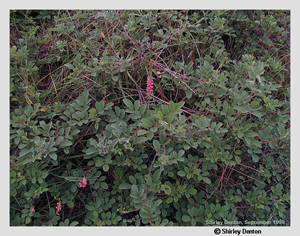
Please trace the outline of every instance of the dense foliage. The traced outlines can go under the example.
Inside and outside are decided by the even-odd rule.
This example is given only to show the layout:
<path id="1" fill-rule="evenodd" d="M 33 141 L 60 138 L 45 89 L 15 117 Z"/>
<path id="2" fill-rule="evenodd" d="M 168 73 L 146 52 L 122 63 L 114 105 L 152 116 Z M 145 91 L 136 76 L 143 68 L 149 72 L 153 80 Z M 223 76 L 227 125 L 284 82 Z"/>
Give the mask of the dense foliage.
<path id="1" fill-rule="evenodd" d="M 10 15 L 10 222 L 11 226 L 85 226 L 207 226 L 218 220 L 228 225 L 247 225 L 249 221 L 257 221 L 259 225 L 290 225 L 290 11 L 241 10 L 237 11 L 217 10 L 170 11 L 166 10 L 94 11 L 47 11 L 13 10 Z M 147 86 L 147 80 L 153 80 L 153 95 Z"/>

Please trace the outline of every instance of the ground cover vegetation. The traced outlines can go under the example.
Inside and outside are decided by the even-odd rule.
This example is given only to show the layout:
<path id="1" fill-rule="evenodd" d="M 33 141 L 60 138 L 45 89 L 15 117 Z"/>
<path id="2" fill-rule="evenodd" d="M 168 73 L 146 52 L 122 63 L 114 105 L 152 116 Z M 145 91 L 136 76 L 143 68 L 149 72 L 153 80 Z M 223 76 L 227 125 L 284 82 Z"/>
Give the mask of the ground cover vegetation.
<path id="1" fill-rule="evenodd" d="M 11 10 L 10 16 L 10 226 L 208 226 L 217 221 L 229 225 L 247 225 L 247 221 L 257 221 L 261 225 L 286 226 L 290 224 L 290 12 L 280 10 L 79 10 Z"/>

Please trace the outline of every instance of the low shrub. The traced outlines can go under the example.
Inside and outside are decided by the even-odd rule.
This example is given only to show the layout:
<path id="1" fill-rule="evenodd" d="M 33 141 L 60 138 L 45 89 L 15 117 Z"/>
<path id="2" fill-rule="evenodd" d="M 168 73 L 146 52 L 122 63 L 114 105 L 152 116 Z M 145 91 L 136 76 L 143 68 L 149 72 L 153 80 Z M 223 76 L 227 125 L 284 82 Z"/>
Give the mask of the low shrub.
<path id="1" fill-rule="evenodd" d="M 247 225 L 247 221 L 267 222 L 271 225 L 290 225 L 290 124 L 289 61 L 289 11 L 273 11 L 249 10 L 231 11 L 227 10 L 183 11 L 153 10 L 103 11 L 22 11 L 16 10 L 11 12 L 10 91 L 10 225 L 16 226 L 208 226 L 219 220 L 226 225 Z"/>

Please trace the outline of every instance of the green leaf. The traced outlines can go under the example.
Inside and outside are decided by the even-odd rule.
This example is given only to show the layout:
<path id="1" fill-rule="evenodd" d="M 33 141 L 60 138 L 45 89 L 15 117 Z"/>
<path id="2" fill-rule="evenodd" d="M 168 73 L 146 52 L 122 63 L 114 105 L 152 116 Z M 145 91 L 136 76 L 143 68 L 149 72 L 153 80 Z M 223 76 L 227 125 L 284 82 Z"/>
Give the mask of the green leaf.
<path id="1" fill-rule="evenodd" d="M 260 142 L 254 139 L 252 139 L 251 142 L 252 144 L 260 148 L 262 147 Z"/>
<path id="2" fill-rule="evenodd" d="M 127 183 L 123 183 L 119 185 L 119 188 L 120 190 L 129 189 L 131 188 L 131 185 Z"/>
<path id="3" fill-rule="evenodd" d="M 140 136 L 148 133 L 148 131 L 144 130 L 139 130 L 137 133 L 138 136 Z"/>
<path id="4" fill-rule="evenodd" d="M 208 184 L 212 183 L 211 182 L 211 180 L 209 178 L 205 177 L 203 177 L 203 181 Z"/>
<path id="5" fill-rule="evenodd" d="M 163 143 L 166 139 L 166 134 L 164 130 L 160 130 L 160 134 L 159 137 L 161 142 Z"/>
<path id="6" fill-rule="evenodd" d="M 178 111 L 184 106 L 185 102 L 181 101 L 183 102 L 176 103 L 174 104 L 175 106 L 175 110 Z"/>
<path id="7" fill-rule="evenodd" d="M 262 75 L 264 72 L 264 63 L 262 62 L 257 62 L 254 67 L 254 71 L 255 75 Z"/>
<path id="8" fill-rule="evenodd" d="M 256 154 L 252 154 L 252 157 L 251 155 L 253 162 L 257 163 L 255 162 L 258 162 L 259 158 Z"/>
<path id="9" fill-rule="evenodd" d="M 154 148 L 158 154 L 159 152 L 160 154 L 161 149 L 160 144 L 158 140 L 154 140 L 153 143 Z"/>
<path id="10" fill-rule="evenodd" d="M 135 178 L 131 175 L 129 176 L 129 180 L 132 184 L 136 185 L 137 183 Z"/>
<path id="11" fill-rule="evenodd" d="M 60 147 L 62 147 L 71 146 L 72 144 L 72 142 L 67 140 L 63 141 L 60 145 Z"/>
<path id="12" fill-rule="evenodd" d="M 196 219 L 192 218 L 191 220 L 191 224 L 192 226 L 196 226 L 196 222 L 197 224 Z"/>
<path id="13" fill-rule="evenodd" d="M 99 216 L 97 211 L 93 211 L 93 217 L 97 219 L 98 219 Z"/>
<path id="14" fill-rule="evenodd" d="M 98 153 L 98 150 L 96 148 L 92 147 L 89 148 L 85 151 L 87 155 L 94 154 L 94 153 Z"/>
<path id="15" fill-rule="evenodd" d="M 31 217 L 27 216 L 29 217 L 26 217 L 25 224 L 29 224 L 31 221 Z"/>
<path id="16" fill-rule="evenodd" d="M 108 184 L 104 182 L 101 182 L 100 186 L 104 189 L 106 189 L 104 190 L 108 189 Z"/>
<path id="17" fill-rule="evenodd" d="M 134 103 L 134 110 L 138 111 L 140 107 L 141 104 L 139 100 L 136 100 Z"/>
<path id="18" fill-rule="evenodd" d="M 64 65 L 66 66 L 66 67 L 73 70 L 74 68 L 74 66 L 70 63 L 68 63 Z"/>
<path id="19" fill-rule="evenodd" d="M 190 188 L 188 192 L 192 195 L 196 194 L 197 192 L 198 191 L 194 188 L 191 188 L 191 190 Z"/>
<path id="20" fill-rule="evenodd" d="M 87 205 L 86 208 L 87 210 L 92 211 L 96 208 L 92 205 Z"/>
<path id="21" fill-rule="evenodd" d="M 143 143 L 147 141 L 148 139 L 145 137 L 138 137 L 137 139 L 136 137 L 135 143 Z"/>
<path id="22" fill-rule="evenodd" d="M 204 99 L 207 104 L 211 103 L 210 102 L 210 98 L 209 97 L 205 97 Z"/>
<path id="23" fill-rule="evenodd" d="M 249 138 L 258 136 L 259 135 L 251 130 L 247 130 L 249 131 L 244 132 L 244 134 L 246 137 L 250 137 Z"/>
<path id="24" fill-rule="evenodd" d="M 226 113 L 227 113 L 228 107 L 228 103 L 229 102 L 225 101 L 223 103 L 223 112 Z"/>
<path id="25" fill-rule="evenodd" d="M 134 110 L 133 104 L 129 99 L 125 98 L 124 100 L 123 98 L 123 101 L 126 106 L 132 110 Z"/>
<path id="26" fill-rule="evenodd" d="M 169 197 L 169 199 L 168 197 L 166 201 L 169 205 L 169 203 L 173 202 L 173 198 L 172 197 Z"/>
<path id="27" fill-rule="evenodd" d="M 192 91 L 189 89 L 186 90 L 186 95 L 187 99 L 190 99 L 192 96 Z"/>
<path id="28" fill-rule="evenodd" d="M 225 205 L 221 207 L 219 211 L 221 212 L 225 212 L 229 210 L 229 207 L 226 205 Z"/>
<path id="29" fill-rule="evenodd" d="M 161 198 L 160 200 L 159 198 L 158 200 L 154 202 L 153 206 L 156 207 L 158 207 L 162 202 Z"/>
<path id="30" fill-rule="evenodd" d="M 277 195 L 281 195 L 282 193 L 283 185 L 281 184 L 277 184 L 275 190 L 275 194 Z"/>
<path id="31" fill-rule="evenodd" d="M 161 174 L 161 170 L 159 169 L 155 171 L 153 175 L 153 182 L 158 182 L 159 179 Z"/>
<path id="32" fill-rule="evenodd" d="M 29 149 L 22 149 L 20 152 L 19 156 L 21 157 L 25 155 L 26 155 L 32 151 Z"/>
<path id="33" fill-rule="evenodd" d="M 141 106 L 140 106 L 139 110 L 141 114 L 145 114 L 144 113 L 146 110 L 147 106 L 145 104 Z"/>
<path id="34" fill-rule="evenodd" d="M 150 140 L 153 138 L 154 134 L 153 132 L 148 132 L 147 135 L 147 139 Z"/>
<path id="35" fill-rule="evenodd" d="M 167 105 L 162 105 L 162 111 L 164 115 L 170 114 L 169 113 L 169 109 Z"/>
<path id="36" fill-rule="evenodd" d="M 175 111 L 176 107 L 175 108 L 175 103 L 172 101 L 170 101 L 169 106 L 169 111 L 171 112 Z"/>
<path id="37" fill-rule="evenodd" d="M 158 128 L 157 127 L 153 127 L 149 130 L 154 133 L 157 132 Z"/>
<path id="38" fill-rule="evenodd" d="M 13 178 L 17 177 L 16 176 L 16 172 L 12 170 L 10 173 L 10 177 Z"/>
<path id="39" fill-rule="evenodd" d="M 241 130 L 241 132 L 245 132 L 252 127 L 252 124 L 246 124 Z"/>
<path id="40" fill-rule="evenodd" d="M 39 122 L 41 127 L 45 130 L 47 130 L 47 123 L 46 125 L 45 121 L 41 121 Z"/>
<path id="41" fill-rule="evenodd" d="M 240 156 L 235 156 L 235 159 L 237 163 L 241 163 L 241 159 Z"/>
<path id="42" fill-rule="evenodd" d="M 185 222 L 189 222 L 191 219 L 191 217 L 187 215 L 183 215 L 185 216 L 182 216 L 182 220 Z"/>
<path id="43" fill-rule="evenodd" d="M 253 111 L 252 114 L 257 117 L 261 118 L 263 115 L 261 112 L 257 111 Z"/>
<path id="44" fill-rule="evenodd" d="M 143 218 L 148 218 L 149 217 L 148 208 L 142 207 L 140 211 L 140 216 Z"/>
<path id="45" fill-rule="evenodd" d="M 49 217 L 52 218 L 55 216 L 55 212 L 54 208 L 50 208 L 49 213 Z"/>
<path id="46" fill-rule="evenodd" d="M 74 192 L 76 192 L 77 188 L 77 185 L 73 184 L 71 187 L 71 191 Z"/>
<path id="47" fill-rule="evenodd" d="M 50 158 L 54 160 L 57 160 L 57 154 L 53 152 L 51 153 L 49 153 Z"/>
<path id="48" fill-rule="evenodd" d="M 102 102 L 96 102 L 95 105 L 97 112 L 99 112 L 103 110 L 104 109 L 104 105 L 105 105 L 104 101 L 100 101 Z"/>
<path id="49" fill-rule="evenodd" d="M 74 221 L 68 226 L 74 226 L 78 225 L 78 221 Z"/>
<path id="50" fill-rule="evenodd" d="M 102 167 L 105 172 L 107 172 L 109 169 L 109 165 L 105 164 L 104 163 L 103 167 Z"/>
<path id="51" fill-rule="evenodd" d="M 139 194 L 138 193 L 138 187 L 136 185 L 132 185 L 131 188 L 131 192 L 135 195 Z"/>
<path id="52" fill-rule="evenodd" d="M 147 118 L 143 118 L 141 121 L 143 122 L 139 125 L 147 129 L 148 128 L 152 127 L 154 123 L 151 119 L 152 118 L 145 119 Z"/>
<path id="53" fill-rule="evenodd" d="M 117 76 L 113 76 L 111 77 L 115 82 L 119 80 L 119 77 Z"/>
<path id="54" fill-rule="evenodd" d="M 88 90 L 85 90 L 82 94 L 79 99 L 84 101 L 85 102 L 89 101 L 88 100 L 89 92 Z"/>
<path id="55" fill-rule="evenodd" d="M 103 158 L 101 157 L 97 157 L 95 163 L 96 167 L 102 166 L 104 162 Z"/>
<path id="56" fill-rule="evenodd" d="M 74 202 L 72 201 L 68 201 L 67 204 L 69 208 L 73 208 L 74 204 Z"/>
<path id="57" fill-rule="evenodd" d="M 241 155 L 242 153 L 242 151 L 241 150 L 237 150 L 234 152 L 238 155 Z"/>
<path id="58" fill-rule="evenodd" d="M 185 172 L 181 170 L 182 171 L 178 171 L 177 174 L 182 177 L 186 175 L 186 173 Z"/>
<path id="59" fill-rule="evenodd" d="M 184 154 L 184 150 L 180 150 L 178 153 L 178 158 L 182 157 Z"/>
<path id="60" fill-rule="evenodd" d="M 251 144 L 251 139 L 250 139 L 246 137 L 245 136 L 245 140 L 248 146 L 249 145 Z"/>
<path id="61" fill-rule="evenodd" d="M 232 108 L 234 108 L 234 109 L 241 112 L 242 113 L 246 113 L 249 111 L 243 107 L 236 106 Z"/>

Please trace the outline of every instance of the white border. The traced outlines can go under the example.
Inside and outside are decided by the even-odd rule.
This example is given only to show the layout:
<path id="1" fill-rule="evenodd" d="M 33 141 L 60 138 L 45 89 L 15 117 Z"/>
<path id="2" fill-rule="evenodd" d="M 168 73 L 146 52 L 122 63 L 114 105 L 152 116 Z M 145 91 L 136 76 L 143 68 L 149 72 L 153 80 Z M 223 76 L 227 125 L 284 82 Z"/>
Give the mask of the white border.
<path id="1" fill-rule="evenodd" d="M 118 0 L 110 1 L 92 0 L 94 1 L 88 0 L 83 1 L 81 0 L 53 0 L 49 1 L 31 0 L 23 1 L 19 0 L 15 0 L 10 2 L 6 2 L 7 9 L 291 9 L 296 6 L 295 1 L 289 0 L 282 1 L 276 0 L 271 1 L 253 0 L 249 1 L 231 0 L 222 1 L 222 0 L 207 1 L 183 0 L 151 0 L 147 1 L 135 0 Z"/>
<path id="2" fill-rule="evenodd" d="M 291 47 L 291 112 L 291 119 L 292 129 L 291 136 L 292 168 L 292 180 L 291 203 L 292 208 L 291 215 L 291 227 L 244 227 L 251 229 L 262 229 L 262 235 L 296 235 L 296 232 L 300 231 L 300 226 L 298 229 L 299 209 L 299 191 L 297 185 L 294 180 L 299 178 L 298 163 L 299 165 L 299 151 L 297 148 L 297 136 L 299 129 L 299 111 L 296 105 L 299 100 L 300 93 L 297 90 L 299 83 L 299 79 L 297 75 L 299 64 L 299 46 L 300 42 L 299 33 L 300 14 L 298 5 L 296 0 L 272 1 L 250 0 L 252 1 L 231 1 L 227 0 L 201 1 L 178 0 L 168 1 L 159 0 L 143 1 L 122 0 L 114 1 L 80 1 L 76 0 L 70 1 L 55 0 L 47 1 L 26 1 L 15 0 L 8 2 L 1 2 L 1 55 L 1 100 L 1 149 L 2 153 L 1 158 L 1 187 L 3 188 L 1 196 L 1 227 L 4 235 L 51 235 L 69 233 L 77 235 L 91 234 L 94 235 L 105 235 L 109 234 L 124 235 L 154 235 L 158 233 L 160 235 L 185 235 L 189 234 L 194 235 L 216 235 L 212 232 L 215 227 L 77 227 L 73 228 L 69 227 L 9 227 L 9 78 L 9 10 L 12 9 L 291 9 L 291 15 L 292 34 Z"/>

